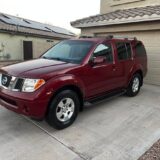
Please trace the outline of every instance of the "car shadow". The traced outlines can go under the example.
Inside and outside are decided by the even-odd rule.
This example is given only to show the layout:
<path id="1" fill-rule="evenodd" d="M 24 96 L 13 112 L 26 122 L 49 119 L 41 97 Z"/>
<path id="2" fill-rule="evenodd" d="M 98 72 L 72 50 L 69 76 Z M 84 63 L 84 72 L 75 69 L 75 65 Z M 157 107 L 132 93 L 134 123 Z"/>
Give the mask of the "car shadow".
<path id="1" fill-rule="evenodd" d="M 37 130 L 39 133 L 39 130 L 40 130 L 47 133 L 47 134 L 57 132 L 59 131 L 55 129 L 48 125 L 45 121 L 46 120 L 40 121 L 36 121 L 24 116 L 17 114 L 6 109 L 3 109 L 3 113 L 0 112 L 0 124 L 4 126 L 4 125 L 9 126 L 4 128 L 6 128 L 12 132 L 16 134 L 18 131 L 19 132 L 23 134 L 29 133 L 27 134 L 33 134 L 33 132 Z M 84 107 L 84 108 L 83 112 L 80 112 L 77 119 L 73 124 L 72 126 L 78 125 L 86 120 L 90 115 L 94 114 L 96 115 L 100 110 L 101 112 L 105 111 L 106 107 L 110 108 L 115 106 L 119 107 L 121 106 L 117 106 L 120 101 L 130 101 L 131 98 L 126 96 L 127 95 L 120 95 L 122 96 L 118 96 L 104 99 L 101 101 L 91 104 L 86 104 Z M 143 95 L 145 93 L 145 89 L 141 89 L 143 90 L 139 93 L 139 96 Z M 2 132 L 2 129 L 0 129 L 0 136 Z M 36 127 L 38 130 L 36 129 L 32 129 Z M 135 98 L 137 97 L 132 97 Z M 35 134 L 37 133 L 36 131 Z"/>

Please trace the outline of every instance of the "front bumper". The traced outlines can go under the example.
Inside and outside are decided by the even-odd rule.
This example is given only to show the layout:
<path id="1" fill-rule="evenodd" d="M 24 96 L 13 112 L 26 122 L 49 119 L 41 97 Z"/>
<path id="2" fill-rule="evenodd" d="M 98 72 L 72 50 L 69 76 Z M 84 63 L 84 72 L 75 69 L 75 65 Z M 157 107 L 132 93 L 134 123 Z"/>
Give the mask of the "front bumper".
<path id="1" fill-rule="evenodd" d="M 10 91 L 2 88 L 0 88 L 0 105 L 2 105 L 4 107 L 17 113 L 25 115 L 33 118 L 40 119 L 44 118 L 48 105 L 50 97 L 45 95 L 40 94 L 41 92 L 42 91 L 31 93 L 26 93 Z"/>

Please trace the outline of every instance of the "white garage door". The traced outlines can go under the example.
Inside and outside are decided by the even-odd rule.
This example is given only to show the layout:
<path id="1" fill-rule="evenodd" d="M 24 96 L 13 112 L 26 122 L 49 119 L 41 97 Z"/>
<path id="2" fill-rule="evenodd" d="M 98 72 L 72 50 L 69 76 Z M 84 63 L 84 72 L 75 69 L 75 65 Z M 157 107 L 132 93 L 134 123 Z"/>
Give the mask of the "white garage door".
<path id="1" fill-rule="evenodd" d="M 146 79 L 145 77 L 145 81 L 146 83 L 160 85 L 160 31 L 147 31 L 143 32 L 135 32 L 129 33 L 131 32 L 123 33 L 113 33 L 113 35 L 119 35 L 131 37 L 136 37 L 143 42 L 147 51 L 148 59 L 148 73 Z M 98 34 L 98 35 L 102 35 L 102 34 Z M 105 34 L 106 36 L 108 33 Z M 104 35 L 104 32 L 103 34 Z"/>

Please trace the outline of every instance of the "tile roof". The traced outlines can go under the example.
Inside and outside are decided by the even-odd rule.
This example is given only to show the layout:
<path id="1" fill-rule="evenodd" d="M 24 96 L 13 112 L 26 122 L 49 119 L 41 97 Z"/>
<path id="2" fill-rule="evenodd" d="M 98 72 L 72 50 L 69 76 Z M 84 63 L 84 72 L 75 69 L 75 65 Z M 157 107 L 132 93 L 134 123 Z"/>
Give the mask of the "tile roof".
<path id="1" fill-rule="evenodd" d="M 23 29 L 23 32 L 30 34 L 39 34 L 44 33 L 41 35 L 45 36 L 45 34 L 48 35 L 52 36 L 63 37 L 71 37 L 75 36 L 75 34 L 66 29 L 59 27 L 34 21 L 31 20 L 18 17 L 9 15 L 8 14 L 0 13 L 0 30 L 5 30 L 10 31 L 21 32 Z"/>
<path id="2" fill-rule="evenodd" d="M 98 15 L 92 16 L 74 21 L 72 22 L 71 23 L 72 26 L 78 28 L 98 26 L 101 26 L 119 24 L 130 23 L 147 21 L 160 20 L 160 5 L 155 5 L 157 6 L 150 6 L 134 8 L 119 10 L 118 10 L 104 14 L 100 14 Z"/>

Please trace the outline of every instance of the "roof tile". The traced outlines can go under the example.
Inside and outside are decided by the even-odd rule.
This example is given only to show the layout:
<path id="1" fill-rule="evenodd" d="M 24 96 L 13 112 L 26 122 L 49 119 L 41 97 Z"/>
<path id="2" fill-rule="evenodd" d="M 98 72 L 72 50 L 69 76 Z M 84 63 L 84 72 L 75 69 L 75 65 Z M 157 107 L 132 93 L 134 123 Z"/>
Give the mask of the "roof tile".
<path id="1" fill-rule="evenodd" d="M 107 25 L 107 22 L 107 21 L 112 20 L 117 20 L 126 19 L 126 23 L 128 18 L 129 19 L 133 18 L 133 23 L 136 17 L 142 17 L 142 18 L 146 16 L 152 16 L 153 14 L 156 15 L 156 19 L 157 21 L 157 16 L 159 16 L 159 21 L 160 19 L 160 5 L 155 5 L 157 6 L 152 6 L 140 7 L 127 9 L 121 10 L 117 10 L 113 12 L 108 12 L 110 13 L 96 15 L 81 19 L 71 22 L 71 25 L 80 29 L 83 24 L 83 27 L 87 26 L 95 26 L 95 24 L 97 24 L 101 22 L 106 21 L 106 23 L 103 23 L 103 25 Z M 153 21 L 153 16 L 152 19 Z M 138 22 L 137 20 L 136 22 Z"/>

